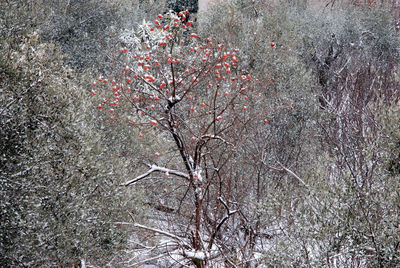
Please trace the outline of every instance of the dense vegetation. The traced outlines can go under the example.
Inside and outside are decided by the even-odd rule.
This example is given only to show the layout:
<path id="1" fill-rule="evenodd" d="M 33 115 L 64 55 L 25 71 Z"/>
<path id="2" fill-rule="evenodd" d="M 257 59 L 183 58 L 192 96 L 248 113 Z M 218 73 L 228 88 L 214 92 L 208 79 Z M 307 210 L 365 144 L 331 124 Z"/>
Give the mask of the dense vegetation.
<path id="1" fill-rule="evenodd" d="M 222 1 L 200 14 L 197 1 L 109 0 L 95 1 L 11 1 L 0 3 L 0 181 L 0 267 L 78 267 L 140 267 L 147 264 L 163 267 L 357 267 L 400 267 L 400 175 L 399 34 L 396 27 L 396 5 L 371 2 L 332 1 L 320 6 L 308 1 L 280 1 L 276 2 L 239 0 Z M 171 13 L 167 10 L 191 12 Z"/>

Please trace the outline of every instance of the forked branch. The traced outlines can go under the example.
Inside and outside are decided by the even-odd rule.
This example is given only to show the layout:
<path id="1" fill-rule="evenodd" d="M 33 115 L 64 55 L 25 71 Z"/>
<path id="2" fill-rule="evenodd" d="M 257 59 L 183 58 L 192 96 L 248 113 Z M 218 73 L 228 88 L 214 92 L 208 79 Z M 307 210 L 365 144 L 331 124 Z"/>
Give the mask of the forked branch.
<path id="1" fill-rule="evenodd" d="M 121 186 L 128 186 L 137 182 L 147 177 L 153 173 L 154 172 L 162 172 L 162 173 L 174 175 L 185 179 L 189 180 L 189 175 L 183 172 L 162 167 L 161 167 L 154 165 L 149 165 L 150 169 L 146 172 L 138 176 L 133 179 L 121 184 Z"/>

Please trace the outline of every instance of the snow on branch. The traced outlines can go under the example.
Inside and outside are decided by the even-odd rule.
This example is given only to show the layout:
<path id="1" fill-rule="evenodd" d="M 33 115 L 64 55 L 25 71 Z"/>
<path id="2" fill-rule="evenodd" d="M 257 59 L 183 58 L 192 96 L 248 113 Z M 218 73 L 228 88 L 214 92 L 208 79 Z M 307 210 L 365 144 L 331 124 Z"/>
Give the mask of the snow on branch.
<path id="1" fill-rule="evenodd" d="M 128 186 L 141 180 L 147 177 L 154 172 L 162 172 L 166 174 L 170 174 L 175 175 L 179 177 L 185 178 L 185 179 L 189 180 L 189 175 L 183 172 L 162 167 L 157 166 L 155 165 L 151 165 L 149 170 L 142 174 L 138 176 L 133 179 L 121 184 L 121 186 Z"/>
<path id="2" fill-rule="evenodd" d="M 220 140 L 225 143 L 229 145 L 233 146 L 235 145 L 231 143 L 222 138 L 222 137 L 210 134 L 206 134 L 202 136 L 201 135 L 201 139 L 216 139 Z"/>
<path id="3" fill-rule="evenodd" d="M 190 248 L 190 246 L 184 241 L 179 237 L 171 233 L 158 229 L 146 226 L 136 223 L 135 222 L 134 226 L 149 231 L 163 235 L 174 239 L 180 242 L 181 244 L 186 246 Z"/>
<path id="4" fill-rule="evenodd" d="M 307 188 L 309 188 L 309 186 L 297 175 L 292 171 L 284 166 L 284 165 L 279 162 L 278 163 L 282 168 L 285 171 L 291 175 L 295 178 L 302 184 Z"/>
<path id="5" fill-rule="evenodd" d="M 218 197 L 218 200 L 223 204 L 227 211 L 228 215 L 229 216 L 236 213 L 238 211 L 236 210 L 231 211 L 228 206 L 226 202 L 224 201 L 222 197 Z"/>
<path id="6" fill-rule="evenodd" d="M 185 251 L 184 249 L 183 253 L 183 257 L 184 256 L 191 259 L 203 260 L 203 261 L 207 259 L 207 255 L 203 252 L 199 252 L 195 251 L 196 252 L 190 251 Z"/>
<path id="7" fill-rule="evenodd" d="M 263 161 L 262 160 L 262 164 L 266 166 L 267 168 L 280 172 L 285 172 L 289 174 L 299 181 L 301 184 L 307 188 L 309 188 L 309 185 L 304 182 L 301 178 L 292 171 L 279 162 L 278 163 L 281 167 L 281 169 L 269 165 Z"/>
<path id="8" fill-rule="evenodd" d="M 164 253 L 158 255 L 154 257 L 149 258 L 144 260 L 142 260 L 131 265 L 133 265 L 133 267 L 137 267 L 137 266 L 145 263 L 148 262 L 163 258 L 170 255 L 170 253 L 168 252 Z"/>

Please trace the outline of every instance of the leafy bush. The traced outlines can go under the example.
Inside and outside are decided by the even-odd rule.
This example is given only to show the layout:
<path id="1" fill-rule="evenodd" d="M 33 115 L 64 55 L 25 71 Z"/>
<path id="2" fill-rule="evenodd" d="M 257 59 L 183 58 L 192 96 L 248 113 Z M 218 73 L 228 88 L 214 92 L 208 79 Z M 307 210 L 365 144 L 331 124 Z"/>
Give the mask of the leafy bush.
<path id="1" fill-rule="evenodd" d="M 101 133 L 95 124 L 95 116 L 87 114 L 87 106 L 92 105 L 86 100 L 89 93 L 82 90 L 73 70 L 63 64 L 63 60 L 55 45 L 38 42 L 38 35 L 34 33 L 21 39 L 11 39 L 3 40 L 0 60 L 2 72 L 1 77 L 1 139 L 0 143 L 1 153 L 1 223 L 1 266 L 67 266 L 83 258 L 99 264 L 109 260 L 115 250 L 123 248 L 126 240 L 126 233 L 114 223 L 124 219 L 120 206 L 126 203 L 116 188 L 118 177 L 123 175 L 126 169 L 117 163 L 104 165 L 110 160 Z"/>

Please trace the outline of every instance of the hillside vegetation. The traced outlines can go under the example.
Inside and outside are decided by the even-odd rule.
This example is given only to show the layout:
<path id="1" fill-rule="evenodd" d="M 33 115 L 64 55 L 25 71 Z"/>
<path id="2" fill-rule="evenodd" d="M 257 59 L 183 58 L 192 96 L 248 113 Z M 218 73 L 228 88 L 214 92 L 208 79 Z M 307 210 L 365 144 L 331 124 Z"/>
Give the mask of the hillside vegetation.
<path id="1" fill-rule="evenodd" d="M 30 1 L 11 0 L 0 3 L 0 233 L 0 267 L 400 267 L 400 71 L 398 6 L 394 3 L 381 3 L 369 1 L 332 1 L 317 5 L 312 1 L 287 1 L 235 0 L 219 1 L 198 12 L 198 1 L 112 0 Z"/>

